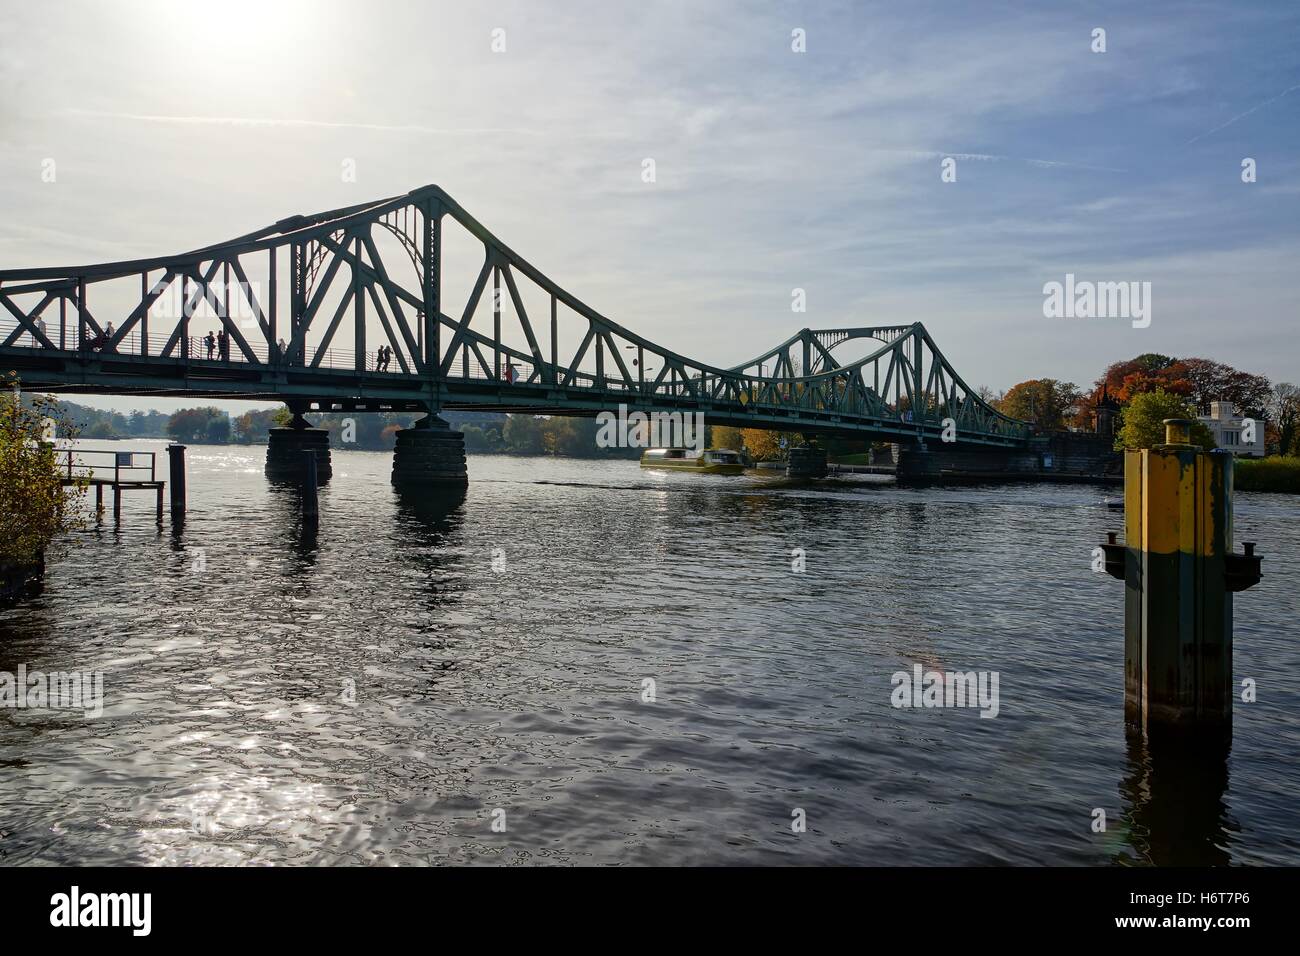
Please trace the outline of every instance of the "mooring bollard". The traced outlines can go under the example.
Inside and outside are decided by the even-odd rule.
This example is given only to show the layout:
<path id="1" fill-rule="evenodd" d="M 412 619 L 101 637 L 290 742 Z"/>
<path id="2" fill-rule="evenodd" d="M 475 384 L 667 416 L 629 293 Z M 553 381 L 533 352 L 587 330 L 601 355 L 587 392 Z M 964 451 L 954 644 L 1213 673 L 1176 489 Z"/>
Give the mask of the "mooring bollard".
<path id="1" fill-rule="evenodd" d="M 302 456 L 302 516 L 305 521 L 313 522 L 317 521 L 319 516 L 317 486 L 317 459 L 315 450 L 306 450 L 299 452 Z"/>
<path id="2" fill-rule="evenodd" d="M 1228 452 L 1206 452 L 1190 443 L 1190 420 L 1168 419 L 1165 444 L 1125 453 L 1125 543 L 1119 545 L 1113 532 L 1104 546 L 1107 573 L 1125 581 L 1125 716 L 1129 724 L 1146 732 L 1157 724 L 1168 727 L 1210 727 L 1230 731 L 1234 691 L 1232 667 L 1232 593 L 1259 583 L 1261 559 L 1248 542 L 1243 555 L 1232 554 L 1233 456 Z"/>
<path id="3" fill-rule="evenodd" d="M 187 446 L 179 444 L 172 444 L 166 447 L 169 457 L 169 474 L 171 510 L 174 518 L 183 516 L 186 510 L 186 485 L 185 462 L 184 454 Z"/>

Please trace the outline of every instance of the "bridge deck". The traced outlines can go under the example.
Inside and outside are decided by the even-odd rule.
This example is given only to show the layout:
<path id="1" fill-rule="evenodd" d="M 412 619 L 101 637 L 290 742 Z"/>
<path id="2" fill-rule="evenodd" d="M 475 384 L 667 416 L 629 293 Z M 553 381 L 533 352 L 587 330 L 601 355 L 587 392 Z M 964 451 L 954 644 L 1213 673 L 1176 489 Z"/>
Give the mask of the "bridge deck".
<path id="1" fill-rule="evenodd" d="M 590 416 L 625 405 L 629 411 L 702 413 L 710 424 L 831 434 L 882 441 L 940 440 L 940 422 L 916 424 L 885 414 L 873 415 L 862 411 L 715 398 L 701 392 L 701 383 L 634 381 L 576 373 L 566 382 L 560 372 L 551 383 L 547 366 L 516 362 L 514 381 L 493 377 L 471 366 L 466 374 L 441 376 L 434 374 L 346 367 L 354 354 L 341 350 L 315 366 L 283 363 L 251 363 L 237 356 L 228 360 L 43 349 L 9 345 L 0 349 L 0 368 L 16 369 L 25 388 L 40 392 L 299 402 L 316 411 L 422 411 L 439 408 L 512 413 Z M 962 442 L 1001 447 L 1023 447 L 1023 435 L 993 433 L 962 435 Z"/>

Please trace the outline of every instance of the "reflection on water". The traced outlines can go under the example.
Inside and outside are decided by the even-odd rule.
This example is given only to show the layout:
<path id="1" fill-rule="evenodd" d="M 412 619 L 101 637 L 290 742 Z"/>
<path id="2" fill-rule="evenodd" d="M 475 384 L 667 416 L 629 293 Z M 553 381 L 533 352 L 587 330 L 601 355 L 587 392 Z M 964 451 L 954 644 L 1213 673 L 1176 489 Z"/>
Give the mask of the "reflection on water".
<path id="1" fill-rule="evenodd" d="M 1230 734 L 1155 732 L 1148 736 L 1130 734 L 1128 741 L 1129 773 L 1121 784 L 1121 793 L 1127 808 L 1130 845 L 1140 861 L 1161 866 L 1210 866 L 1230 863 L 1229 832 L 1237 829 L 1230 816 L 1225 797 L 1229 785 L 1228 759 L 1231 748 Z"/>
<path id="2" fill-rule="evenodd" d="M 1126 740 L 1123 716 L 1122 586 L 1089 568 L 1091 547 L 1121 523 L 1090 486 L 903 490 L 870 479 L 801 483 L 765 476 L 722 477 L 643 472 L 636 463 L 471 457 L 468 490 L 400 495 L 391 488 L 389 455 L 335 449 L 333 481 L 319 490 L 320 523 L 302 522 L 299 490 L 265 481 L 262 449 L 190 447 L 189 510 L 183 523 L 157 529 L 150 507 L 128 502 L 120 532 L 88 531 L 52 563 L 44 593 L 0 615 L 0 668 L 103 670 L 106 712 L 96 721 L 28 710 L 0 710 L 0 846 L 8 863 L 715 863 L 1038 864 L 1297 863 L 1300 648 L 1292 637 L 1300 602 L 1300 537 L 1284 497 L 1240 495 L 1237 536 L 1267 542 L 1266 579 L 1236 603 L 1236 672 L 1260 681 L 1260 703 L 1237 707 L 1233 745 L 1186 749 Z M 922 667 L 1000 673 L 1000 713 L 891 707 L 892 673 Z M 1111 832 L 1091 833 L 1092 811 L 1106 809 Z M 807 833 L 791 831 L 792 809 L 807 812 Z M 506 811 L 507 832 L 492 831 L 494 810 Z"/>
<path id="3" fill-rule="evenodd" d="M 466 495 L 465 487 L 454 487 L 447 488 L 436 488 L 420 491 L 394 490 L 393 494 L 397 501 L 397 512 L 399 521 L 428 544 L 433 545 L 449 534 L 459 522 L 459 512 L 465 501 Z"/>

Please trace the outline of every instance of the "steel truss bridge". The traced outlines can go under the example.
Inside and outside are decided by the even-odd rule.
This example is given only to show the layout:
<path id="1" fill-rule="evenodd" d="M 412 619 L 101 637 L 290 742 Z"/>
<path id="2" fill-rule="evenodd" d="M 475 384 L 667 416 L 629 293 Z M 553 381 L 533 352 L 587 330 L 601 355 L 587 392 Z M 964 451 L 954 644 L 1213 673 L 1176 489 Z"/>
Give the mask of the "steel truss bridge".
<path id="1" fill-rule="evenodd" d="M 172 256 L 78 267 L 0 270 L 0 372 L 13 369 L 29 391 L 280 400 L 299 410 L 394 411 L 453 409 L 587 415 L 624 406 L 637 411 L 702 412 L 710 423 L 822 433 L 889 441 L 939 440 L 950 418 L 959 443 L 1001 447 L 1024 446 L 1031 427 L 994 410 L 961 379 L 921 324 L 813 331 L 806 329 L 752 360 L 727 369 L 704 364 L 651 342 L 596 312 L 505 245 L 436 185 L 388 199 L 284 220 L 227 242 Z M 209 351 L 207 332 L 226 332 L 229 348 Z M 851 342 L 864 354 L 849 360 L 832 354 Z M 391 348 L 389 368 L 376 368 L 379 346 Z"/>

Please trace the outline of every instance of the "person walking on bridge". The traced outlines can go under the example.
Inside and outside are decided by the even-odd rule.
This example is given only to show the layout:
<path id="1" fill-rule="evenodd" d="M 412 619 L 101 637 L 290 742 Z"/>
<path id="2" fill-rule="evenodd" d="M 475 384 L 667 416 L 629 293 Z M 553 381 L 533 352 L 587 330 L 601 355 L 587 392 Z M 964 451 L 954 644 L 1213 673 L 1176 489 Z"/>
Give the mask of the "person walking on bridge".
<path id="1" fill-rule="evenodd" d="M 209 331 L 204 339 L 207 352 L 207 360 L 212 361 L 216 345 L 216 340 L 212 331 Z"/>

